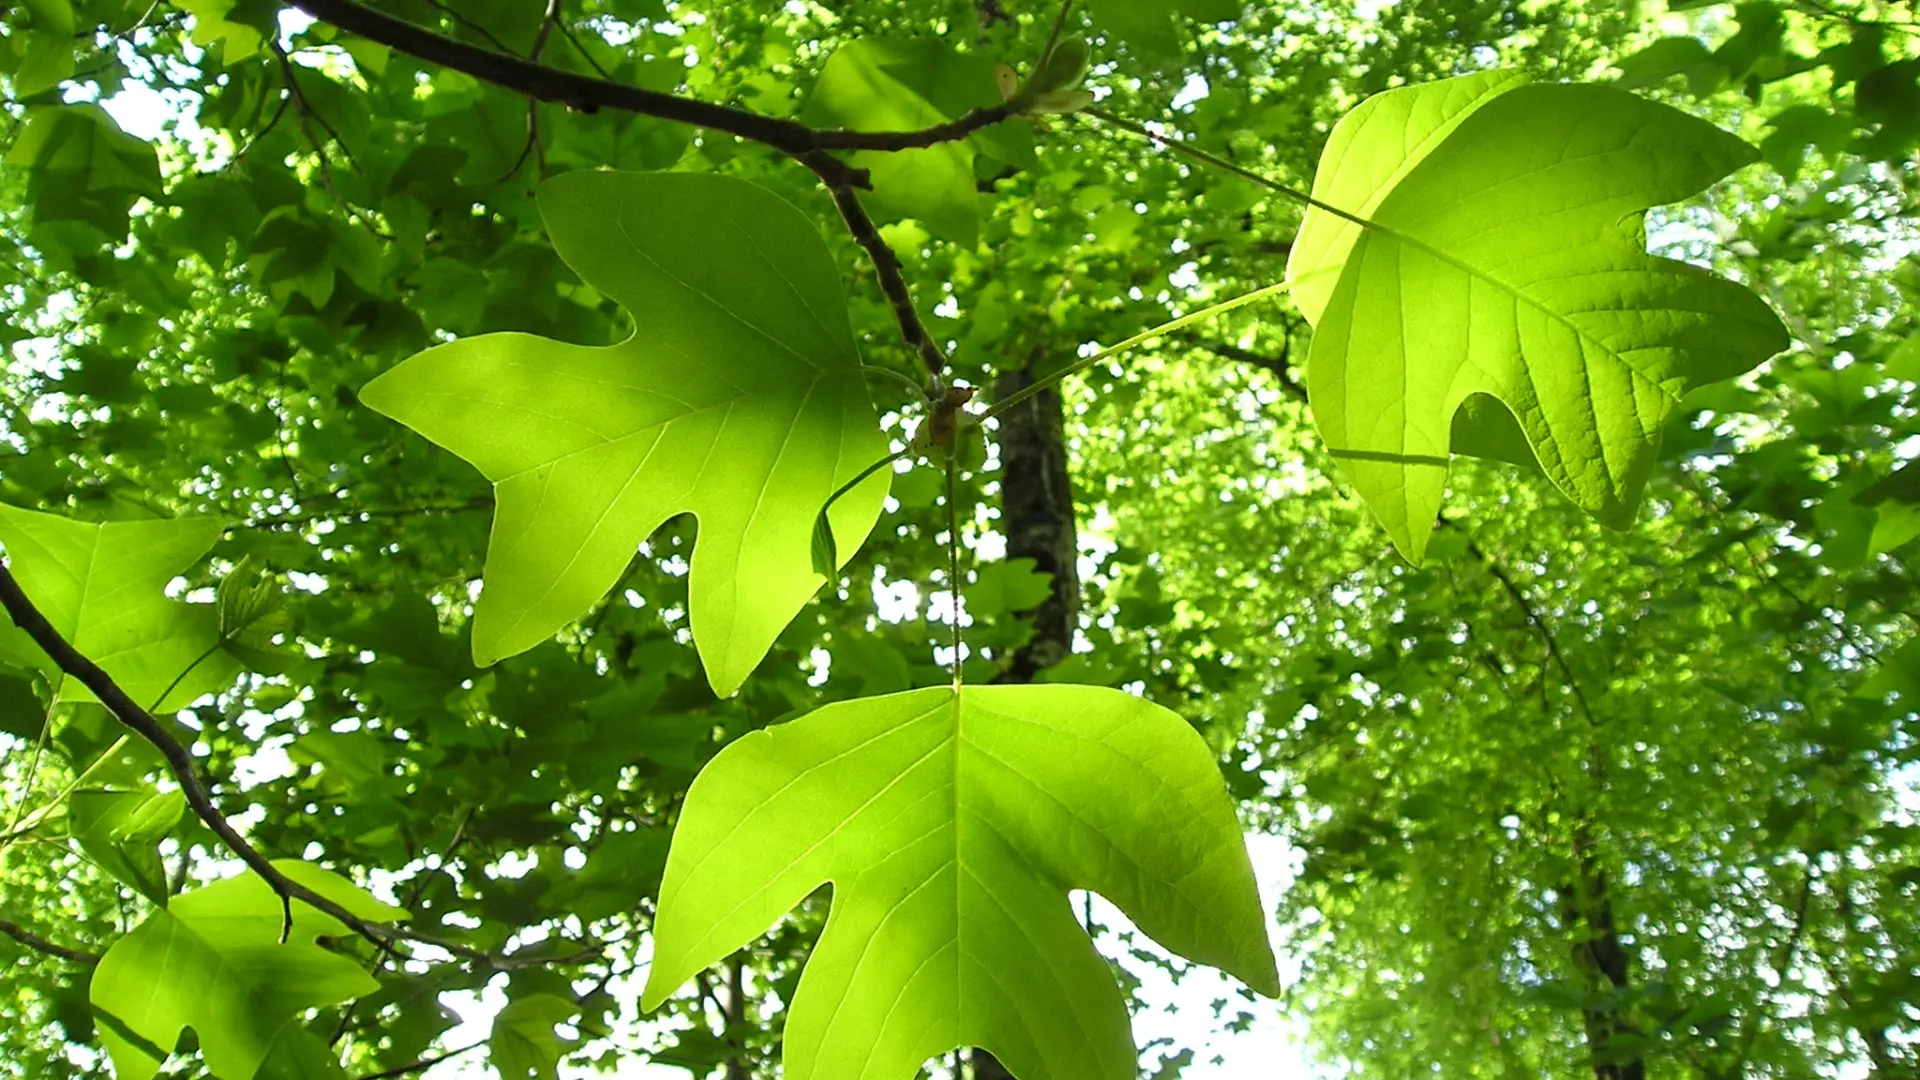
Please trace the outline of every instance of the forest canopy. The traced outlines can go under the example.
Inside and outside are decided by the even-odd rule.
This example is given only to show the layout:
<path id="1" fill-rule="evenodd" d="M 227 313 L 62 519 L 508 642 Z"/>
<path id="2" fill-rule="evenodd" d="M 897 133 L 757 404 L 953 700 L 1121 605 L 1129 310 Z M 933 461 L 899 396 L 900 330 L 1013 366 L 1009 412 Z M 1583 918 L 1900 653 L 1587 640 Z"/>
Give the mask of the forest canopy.
<path id="1" fill-rule="evenodd" d="M 1910 0 L 1405 0 L 1342 5 L 1226 0 L 26 0 L 0 9 L 0 1030 L 0 1077 L 261 1080 L 679 1075 L 1060 1080 L 1278 1075 L 1272 1046 L 1297 1037 L 1298 1076 L 1691 1078 L 1920 1076 L 1920 419 L 1920 12 Z"/>

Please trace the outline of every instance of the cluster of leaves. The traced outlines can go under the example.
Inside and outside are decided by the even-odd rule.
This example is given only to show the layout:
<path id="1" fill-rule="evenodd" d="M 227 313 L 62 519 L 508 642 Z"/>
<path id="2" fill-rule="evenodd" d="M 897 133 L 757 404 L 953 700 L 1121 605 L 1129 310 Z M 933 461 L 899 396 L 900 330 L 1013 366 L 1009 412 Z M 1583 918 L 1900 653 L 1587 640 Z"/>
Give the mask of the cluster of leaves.
<path id="1" fill-rule="evenodd" d="M 221 1078 L 405 1070 L 449 1050 L 448 991 L 504 994 L 487 1046 L 502 1076 L 549 1076 L 563 1053 L 753 1071 L 779 1042 L 794 1076 L 869 1068 L 903 1077 L 950 1046 L 986 1045 L 1023 1076 L 1127 1076 L 1136 1068 L 1119 999 L 1063 900 L 1070 886 L 1101 892 L 1160 943 L 1276 989 L 1226 788 L 1309 857 L 1284 911 L 1308 967 L 1296 989 L 1331 1052 L 1381 1071 L 1614 1068 L 1658 1057 L 1704 1073 L 1799 1071 L 1860 1056 L 1890 1072 L 1909 1052 L 1914 844 L 1895 797 L 1911 749 L 1912 651 L 1895 654 L 1920 503 L 1902 468 L 1913 281 L 1850 282 L 1891 250 L 1850 208 L 1910 213 L 1909 61 L 1869 16 L 1739 12 L 1740 29 L 1689 87 L 1726 123 L 1765 119 L 1711 94 L 1831 71 L 1848 134 L 1762 148 L 1782 177 L 1738 181 L 1735 244 L 1704 249 L 1786 312 L 1800 346 L 1739 384 L 1724 384 L 1786 344 L 1780 324 L 1740 286 L 1645 252 L 1642 212 L 1696 193 L 1754 156 L 1701 120 L 1606 88 L 1544 85 L 1495 71 L 1362 96 L 1507 60 L 1562 75 L 1611 49 L 1619 18 L 1545 4 L 1389 12 L 1374 26 L 1311 13 L 1106 0 L 1088 12 L 1103 114 L 1172 119 L 1184 153 L 1152 153 L 1106 121 L 1000 122 L 919 149 L 854 151 L 875 235 L 818 228 L 846 212 L 803 166 L 738 135 L 616 109 L 553 105 L 261 3 L 38 0 L 7 18 L 14 128 L 5 161 L 6 503 L 0 543 L 32 602 L 193 751 L 221 806 L 294 879 L 359 920 L 407 919 L 431 944 L 400 947 L 224 868 L 227 852 L 151 754 L 14 627 L 0 641 L 9 813 L 0 916 L 32 925 L 0 1046 L 24 1075 L 151 1074 L 178 1046 Z M 1027 67 L 1035 94 L 1071 92 L 1060 25 L 988 3 L 826 8 L 588 0 L 536 10 L 505 2 L 385 6 L 454 40 L 572 72 L 863 133 L 935 127 L 1009 98 L 996 63 Z M 976 687 L 1006 670 L 1049 586 L 1021 561 L 987 561 L 1001 538 L 986 502 L 1022 480 L 986 458 L 861 477 L 927 408 L 907 324 L 922 323 L 965 383 L 1058 370 L 1080 350 L 1276 282 L 1286 253 L 1295 309 L 1318 329 L 1297 376 L 1286 361 L 1300 322 L 1272 304 L 1165 337 L 1075 391 L 1070 443 L 1094 567 L 1082 651 L 1047 676 L 1096 686 Z M 131 136 L 96 99 L 159 87 L 169 117 L 157 141 Z M 866 270 L 876 238 L 902 253 L 907 309 Z M 672 1008 L 665 1036 L 633 1025 L 632 975 L 652 955 L 645 1004 Z M 1453 517 L 1429 538 L 1455 453 L 1521 464 L 1455 466 Z M 1799 178 L 1808 150 L 1883 166 Z M 1599 533 L 1581 510 L 1623 527 L 1650 480 L 1655 511 L 1627 534 Z M 1370 512 L 1420 568 L 1383 561 Z M 397 912 L 311 863 L 382 885 Z M 947 546 L 984 560 L 956 581 Z M 1657 81 L 1646 51 L 1621 69 Z"/>

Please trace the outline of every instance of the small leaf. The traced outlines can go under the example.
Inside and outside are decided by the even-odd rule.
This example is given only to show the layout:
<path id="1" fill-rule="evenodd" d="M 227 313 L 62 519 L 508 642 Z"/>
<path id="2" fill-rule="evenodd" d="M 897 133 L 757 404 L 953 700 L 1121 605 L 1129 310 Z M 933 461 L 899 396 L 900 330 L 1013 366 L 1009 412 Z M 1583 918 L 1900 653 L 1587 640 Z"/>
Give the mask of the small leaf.
<path id="1" fill-rule="evenodd" d="M 537 993 L 509 1002 L 495 1017 L 489 1039 L 491 1060 L 503 1080 L 556 1080 L 558 1060 L 576 1040 L 562 1038 L 555 1031 L 556 1026 L 568 1023 L 580 1013 L 574 1002 L 550 993 Z"/>
<path id="2" fill-rule="evenodd" d="M 1002 102 L 991 59 L 959 52 L 944 41 L 862 39 L 839 48 L 829 58 L 800 118 L 811 125 L 866 131 L 914 130 L 944 123 L 974 109 Z M 971 248 L 978 236 L 978 190 L 974 167 L 975 150 L 983 150 L 1012 165 L 1033 165 L 1033 135 L 1024 124 L 1003 122 L 963 140 L 896 153 L 862 152 L 852 155 L 852 164 L 870 171 L 873 187 L 870 199 L 878 212 L 917 219 L 940 236 Z"/>
<path id="3" fill-rule="evenodd" d="M 245 557 L 222 579 L 216 591 L 216 607 L 220 636 L 223 641 L 232 641 L 247 637 L 259 638 L 264 624 L 281 611 L 283 596 L 278 583 L 272 576 L 253 567 L 250 557 Z"/>
<path id="4" fill-rule="evenodd" d="M 831 580 L 840 565 L 829 514 L 824 510 L 816 516 L 812 537 L 811 558 L 813 572 Z"/>
<path id="5" fill-rule="evenodd" d="M 85 655 L 105 669 L 138 704 L 162 709 L 180 706 L 231 682 L 239 669 L 232 657 L 216 651 L 221 639 L 214 607 L 176 602 L 164 596 L 166 583 L 196 563 L 220 536 L 222 523 L 209 517 L 91 524 L 0 504 L 0 540 L 20 586 L 57 631 Z M 10 622 L 0 623 L 0 659 L 39 669 L 58 684 L 61 700 L 92 701 L 94 696 L 75 680 L 64 678 L 52 660 Z"/>
<path id="6" fill-rule="evenodd" d="M 1042 60 L 1029 83 L 1031 90 L 1040 95 L 1074 90 L 1085 76 L 1089 67 L 1091 53 L 1087 40 L 1077 35 L 1070 35 L 1059 40 L 1052 51 Z"/>
<path id="7" fill-rule="evenodd" d="M 824 881 L 835 884 L 829 919 L 795 993 L 784 1037 L 784 1068 L 789 1080 L 858 1076 L 874 1080 L 909 1080 L 928 1058 L 964 1045 L 987 1048 L 1020 1077 L 1065 1080 L 1130 1080 L 1137 1072 L 1125 1001 L 1067 902 L 1071 888 L 1100 892 L 1161 945 L 1234 973 L 1264 994 L 1279 986 L 1242 833 L 1211 751 L 1192 727 L 1171 712 L 1126 693 L 1097 687 L 1054 685 L 939 688 L 838 703 L 736 740 L 695 779 L 673 839 L 656 921 L 656 950 L 642 1004 L 652 1010 L 696 973 L 752 940 Z"/>

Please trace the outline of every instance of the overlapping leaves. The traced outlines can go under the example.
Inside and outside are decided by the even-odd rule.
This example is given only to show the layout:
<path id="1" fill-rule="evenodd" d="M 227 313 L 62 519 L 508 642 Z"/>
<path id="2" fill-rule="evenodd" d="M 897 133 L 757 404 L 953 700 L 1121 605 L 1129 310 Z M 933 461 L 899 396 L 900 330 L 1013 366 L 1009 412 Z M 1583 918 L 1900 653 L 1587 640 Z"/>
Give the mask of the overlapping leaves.
<path id="1" fill-rule="evenodd" d="M 0 543 L 23 590 L 61 635 L 101 667 L 142 706 L 177 707 L 231 682 L 240 665 L 220 647 L 223 637 L 215 606 L 179 603 L 164 595 L 168 582 L 200 560 L 220 536 L 222 523 L 208 518 L 89 523 L 0 504 Z M 92 701 L 90 691 L 62 673 L 25 633 L 9 623 L 0 626 L 0 660 L 43 671 L 57 685 L 62 699 Z"/>
<path id="2" fill-rule="evenodd" d="M 147 1080 L 155 1074 L 185 1028 L 193 1028 L 209 1071 L 221 1080 L 249 1080 L 271 1055 L 294 1061 L 311 1056 L 311 1048 L 296 1045 L 313 1039 L 292 1022 L 303 1011 L 371 993 L 379 987 L 361 963 L 317 945 L 316 939 L 344 934 L 346 926 L 300 901 L 293 902 L 291 929 L 282 943 L 284 913 L 280 899 L 263 879 L 249 873 L 182 894 L 109 949 L 94 972 L 90 995 L 101 1037 L 111 1055 L 118 1080 Z M 289 859 L 274 863 L 281 872 L 369 921 L 388 921 L 402 914 L 327 871 Z"/>
<path id="3" fill-rule="evenodd" d="M 1263 993 L 1278 988 L 1248 857 L 1222 779 L 1204 742 L 1177 716 L 1137 697 L 1102 687 L 1049 685 L 937 688 L 839 703 L 730 744 L 695 781 L 673 840 L 656 925 L 656 951 L 644 1001 L 654 1007 L 697 972 L 753 939 L 821 883 L 832 881 L 835 893 L 828 924 L 802 978 L 784 1035 L 787 1076 L 906 1080 L 930 1057 L 958 1046 L 986 1047 L 1025 1080 L 1133 1077 L 1137 1066 L 1124 1001 L 1067 903 L 1069 889 L 1089 888 L 1115 903 L 1145 932 L 1172 949 L 1235 974 Z"/>

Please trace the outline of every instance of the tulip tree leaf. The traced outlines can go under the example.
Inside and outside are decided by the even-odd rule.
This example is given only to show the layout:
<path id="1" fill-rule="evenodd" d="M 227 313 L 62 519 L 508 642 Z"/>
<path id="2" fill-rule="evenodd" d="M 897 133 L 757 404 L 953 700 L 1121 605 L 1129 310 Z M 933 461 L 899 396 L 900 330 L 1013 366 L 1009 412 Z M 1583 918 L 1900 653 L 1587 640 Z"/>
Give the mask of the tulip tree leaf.
<path id="1" fill-rule="evenodd" d="M 866 131 L 909 131 L 938 125 L 976 108 L 999 104 L 992 60 L 983 55 L 959 53 L 944 41 L 932 39 L 894 40 L 864 39 L 839 48 L 829 58 L 800 118 L 811 125 Z M 974 164 L 976 146 L 1013 165 L 1034 165 L 1032 129 L 1018 122 L 1003 122 L 966 139 L 902 152 L 858 152 L 851 163 L 869 171 L 873 187 L 870 199 L 884 213 L 918 219 L 942 237 L 971 248 L 978 239 L 978 190 Z"/>
<path id="2" fill-rule="evenodd" d="M 490 1060 L 504 1080 L 555 1080 L 559 1059 L 575 1040 L 564 1039 L 556 1033 L 555 1026 L 571 1022 L 581 1011 L 574 1002 L 550 993 L 537 993 L 510 1002 L 495 1016 L 489 1038 Z"/>
<path id="3" fill-rule="evenodd" d="M 1237 19 L 1242 5 L 1238 0 L 1091 0 L 1089 5 L 1095 24 L 1113 33 L 1133 47 L 1152 55 L 1166 55 L 1178 53 L 1181 43 L 1175 22 L 1176 13 L 1201 22 L 1217 23 Z"/>
<path id="4" fill-rule="evenodd" d="M 1204 741 L 1174 713 L 1118 690 L 1073 685 L 936 688 L 838 703 L 729 744 L 694 781 L 672 843 L 656 923 L 656 952 L 642 1004 L 654 1008 L 696 973 L 756 937 L 824 881 L 835 885 L 828 923 L 802 977 L 784 1034 L 785 1074 L 793 1080 L 833 1077 L 908 1080 L 928 1058 L 959 1046 L 983 1046 L 1026 1079 L 1133 1078 L 1137 1063 L 1122 995 L 1070 909 L 1068 890 L 1091 889 L 1116 904 L 1146 933 L 1172 950 L 1232 972 L 1263 993 L 1277 993 L 1277 979 L 1246 849 L 1223 780 Z"/>
<path id="5" fill-rule="evenodd" d="M 248 873 L 184 893 L 153 914 L 103 955 L 91 982 L 90 996 L 102 1040 L 111 1055 L 117 1080 L 150 1080 L 187 1027 L 194 1029 L 208 1070 L 220 1080 L 249 1080 L 272 1051 L 277 1033 L 305 1010 L 369 994 L 380 987 L 360 962 L 318 946 L 316 938 L 346 933 L 343 923 L 299 901 L 293 902 L 293 925 L 282 945 L 282 902 L 263 879 Z M 369 921 L 390 921 L 404 913 L 373 899 L 341 877 L 306 863 L 288 859 L 273 864 L 288 876 Z"/>
<path id="6" fill-rule="evenodd" d="M 583 347 L 521 333 L 493 333 L 431 348 L 367 384 L 360 399 L 466 459 L 494 482 L 497 506 L 473 632 L 474 659 L 484 665 L 531 648 L 580 615 L 611 588 L 643 539 L 675 513 L 695 514 L 700 527 L 691 562 L 690 613 L 694 642 L 717 693 L 737 690 L 779 633 L 826 579 L 811 567 L 813 522 L 835 489 L 888 451 L 867 393 L 833 258 L 809 219 L 773 193 L 743 181 L 713 175 L 576 172 L 553 178 L 538 191 L 539 207 L 559 255 L 590 285 L 625 306 L 636 333 L 613 347 Z M 842 564 L 858 550 L 886 497 L 886 475 L 878 472 L 829 510 Z"/>
<path id="7" fill-rule="evenodd" d="M 139 198 L 159 199 L 164 191 L 155 147 L 125 132 L 104 109 L 91 103 L 31 108 L 3 162 L 26 173 L 27 197 L 36 229 L 55 223 L 84 222 L 116 242 L 127 234 L 128 213 Z"/>
<path id="8" fill-rule="evenodd" d="M 1686 391 L 1745 372 L 1786 345 L 1785 327 L 1751 291 L 1687 264 L 1647 254 L 1643 220 L 1646 209 L 1692 196 L 1757 157 L 1751 146 L 1703 121 L 1609 87 L 1522 84 L 1496 71 L 1394 90 L 1369 99 L 1340 122 L 1321 161 L 1314 196 L 1375 223 L 1367 229 L 1311 209 L 1288 267 L 1298 303 L 1316 326 L 1306 379 L 1315 421 L 1333 456 L 1408 559 L 1419 562 L 1443 496 L 1450 451 L 1511 458 L 1516 425 L 1541 469 L 1574 503 L 1612 527 L 1629 523 L 1653 465 L 1662 425 Z M 1484 421 L 1455 427 L 1455 414 L 1475 395 Z"/>
<path id="9" fill-rule="evenodd" d="M 0 504 L 0 543 L 23 590 L 56 630 L 86 656 L 102 667 L 137 703 L 162 709 L 182 706 L 231 682 L 240 669 L 234 658 L 218 648 L 221 639 L 214 605 L 180 603 L 165 597 L 165 584 L 200 560 L 222 534 L 222 522 L 209 518 L 89 523 Z M 78 681 L 63 677 L 53 661 L 10 621 L 0 623 L 0 659 L 38 669 L 59 683 L 63 700 L 92 701 L 94 697 Z"/>

